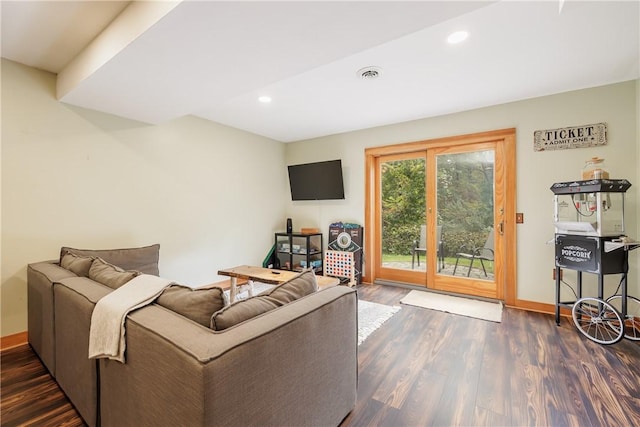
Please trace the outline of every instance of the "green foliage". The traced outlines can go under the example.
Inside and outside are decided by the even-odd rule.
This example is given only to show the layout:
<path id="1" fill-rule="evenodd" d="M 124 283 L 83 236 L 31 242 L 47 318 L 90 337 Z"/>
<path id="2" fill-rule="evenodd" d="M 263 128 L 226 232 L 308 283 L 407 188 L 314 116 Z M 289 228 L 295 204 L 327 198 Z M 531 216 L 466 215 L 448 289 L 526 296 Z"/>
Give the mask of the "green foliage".
<path id="1" fill-rule="evenodd" d="M 444 256 L 454 256 L 464 244 L 469 252 L 473 247 L 482 247 L 493 224 L 493 159 L 487 159 L 487 152 L 442 156 L 442 160 L 438 164 L 437 201 L 438 205 L 438 223 L 443 225 L 443 240 L 445 244 Z"/>
<path id="2" fill-rule="evenodd" d="M 470 253 L 475 248 L 479 248 L 483 247 L 488 235 L 488 232 L 470 232 L 472 233 L 456 230 L 452 230 L 445 235 L 447 236 L 443 238 L 444 242 L 444 257 L 451 257 L 455 258 L 455 253 L 460 252 Z"/>
<path id="3" fill-rule="evenodd" d="M 381 178 L 382 188 L 382 234 L 384 247 L 382 252 L 392 254 L 404 254 L 411 253 L 414 240 L 419 238 L 420 225 L 425 223 L 426 202 L 425 195 L 426 190 L 425 179 L 425 159 L 413 159 L 398 161 L 388 162 L 383 165 Z"/>
<path id="4" fill-rule="evenodd" d="M 480 247 L 484 245 L 490 228 L 493 224 L 493 172 L 493 153 L 489 151 L 438 156 L 437 177 L 437 204 L 438 224 L 443 226 L 444 256 L 454 256 L 464 244 L 469 252 L 474 247 Z M 415 240 L 419 240 L 420 226 L 426 223 L 426 202 L 425 159 L 411 159 L 384 163 L 381 176 L 382 192 L 382 233 L 384 254 L 410 254 Z"/>

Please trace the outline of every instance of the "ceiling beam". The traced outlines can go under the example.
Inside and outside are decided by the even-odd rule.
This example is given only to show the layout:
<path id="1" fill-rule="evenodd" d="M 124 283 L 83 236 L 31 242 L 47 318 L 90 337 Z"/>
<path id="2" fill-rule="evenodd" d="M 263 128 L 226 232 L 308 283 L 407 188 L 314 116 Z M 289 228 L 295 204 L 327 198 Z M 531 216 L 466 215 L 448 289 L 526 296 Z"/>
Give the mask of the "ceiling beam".
<path id="1" fill-rule="evenodd" d="M 182 0 L 177 1 L 134 1 L 116 17 L 112 23 L 101 33 L 58 74 L 57 83 L 57 100 L 65 101 L 65 96 L 94 73 L 126 47 L 180 4 Z"/>

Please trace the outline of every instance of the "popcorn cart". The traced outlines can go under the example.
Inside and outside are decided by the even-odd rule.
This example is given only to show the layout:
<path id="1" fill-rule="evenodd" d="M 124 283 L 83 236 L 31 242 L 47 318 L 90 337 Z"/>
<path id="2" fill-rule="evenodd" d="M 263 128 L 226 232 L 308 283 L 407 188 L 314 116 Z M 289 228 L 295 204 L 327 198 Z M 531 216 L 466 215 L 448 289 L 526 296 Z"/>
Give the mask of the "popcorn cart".
<path id="1" fill-rule="evenodd" d="M 640 299 L 627 295 L 628 257 L 629 251 L 638 248 L 640 244 L 625 235 L 624 210 L 624 197 L 631 184 L 626 179 L 591 179 L 579 181 L 554 183 L 551 188 L 554 194 L 556 299 L 555 312 L 556 324 L 560 325 L 560 307 L 571 308 L 573 321 L 580 332 L 588 338 L 600 344 L 614 344 L 624 337 L 631 340 L 640 341 Z M 562 268 L 578 271 L 575 288 L 571 287 L 577 299 L 573 301 L 560 301 L 560 288 L 562 277 Z M 598 275 L 597 297 L 582 297 L 583 272 Z M 614 294 L 604 299 L 604 275 L 621 274 L 620 281 Z"/>

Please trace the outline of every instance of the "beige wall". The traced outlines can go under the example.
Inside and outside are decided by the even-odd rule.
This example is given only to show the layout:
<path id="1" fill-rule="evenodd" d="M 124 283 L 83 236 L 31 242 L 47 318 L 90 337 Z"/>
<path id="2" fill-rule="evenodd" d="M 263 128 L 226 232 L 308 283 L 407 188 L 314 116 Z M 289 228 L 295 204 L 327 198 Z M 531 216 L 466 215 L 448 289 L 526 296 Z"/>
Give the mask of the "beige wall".
<path id="1" fill-rule="evenodd" d="M 55 76 L 2 59 L 2 134 L 1 335 L 5 336 L 26 330 L 26 267 L 28 263 L 56 258 L 62 245 L 87 248 L 110 248 L 160 243 L 160 271 L 163 276 L 193 286 L 224 280 L 216 270 L 239 264 L 260 264 L 273 243 L 273 232 L 283 228 L 288 192 L 278 191 L 286 186 L 287 178 L 284 163 L 284 144 L 265 138 L 193 117 L 185 117 L 155 127 L 60 103 L 55 98 Z"/>
<path id="2" fill-rule="evenodd" d="M 548 188 L 555 182 L 579 179 L 585 160 L 595 156 L 604 157 L 613 177 L 629 179 L 634 185 L 627 194 L 627 234 L 639 239 L 638 201 L 640 197 L 640 150 L 638 116 L 638 80 L 623 83 L 538 98 L 449 115 L 359 131 L 288 144 L 286 151 L 286 164 L 339 158 L 343 160 L 346 199 L 342 201 L 310 202 L 290 202 L 287 211 L 295 223 L 318 226 L 325 231 L 331 222 L 339 220 L 364 223 L 364 148 L 513 127 L 517 129 L 517 211 L 524 213 L 525 223 L 517 226 L 517 298 L 546 303 L 554 303 L 554 283 L 551 279 L 551 271 L 554 265 L 554 246 L 545 244 L 554 236 L 553 217 L 553 194 Z M 533 152 L 533 132 L 537 130 L 596 123 L 605 122 L 608 126 L 608 145 L 602 147 L 542 152 Z M 631 257 L 630 285 L 635 295 L 640 295 L 638 272 L 638 253 Z M 619 275 L 607 277 L 607 282 L 616 284 L 619 279 Z M 567 272 L 567 280 L 572 281 L 572 272 Z M 593 274 L 585 280 L 593 282 Z"/>
<path id="3" fill-rule="evenodd" d="M 343 134 L 286 145 L 248 133 L 189 116 L 156 127 L 62 104 L 55 100 L 55 76 L 2 59 L 2 70 L 1 256 L 1 335 L 8 335 L 26 330 L 26 264 L 56 257 L 61 246 L 105 248 L 161 243 L 160 269 L 163 276 L 194 286 L 224 279 L 214 273 L 220 268 L 238 264 L 259 264 L 271 246 L 274 232 L 283 230 L 285 217 L 292 216 L 295 230 L 305 226 L 320 227 L 325 234 L 331 221 L 364 222 L 364 148 L 511 127 L 517 128 L 517 211 L 525 213 L 525 223 L 518 226 L 518 299 L 552 303 L 554 296 L 550 274 L 553 264 L 553 247 L 545 242 L 553 237 L 551 182 L 576 179 L 586 159 L 596 155 L 604 158 L 614 176 L 628 178 L 634 185 L 627 195 L 628 234 L 639 239 L 640 160 L 640 84 L 634 81 Z M 291 203 L 285 165 L 337 158 L 343 161 L 346 200 Z M 537 153 L 531 148 L 534 130 L 602 122 L 608 123 L 609 143 L 606 147 Z M 640 251 L 635 251 L 631 264 L 630 281 L 632 292 L 640 296 L 638 269 Z"/>

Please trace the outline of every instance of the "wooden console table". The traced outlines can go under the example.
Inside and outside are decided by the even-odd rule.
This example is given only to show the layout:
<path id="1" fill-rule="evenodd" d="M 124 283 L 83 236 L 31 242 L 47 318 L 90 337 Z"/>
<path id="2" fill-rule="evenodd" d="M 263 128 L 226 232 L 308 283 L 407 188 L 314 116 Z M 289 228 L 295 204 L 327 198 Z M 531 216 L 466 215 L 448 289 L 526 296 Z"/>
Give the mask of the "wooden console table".
<path id="1" fill-rule="evenodd" d="M 300 272 L 271 269 L 253 266 L 243 265 L 218 271 L 219 275 L 230 277 L 231 286 L 230 287 L 230 301 L 232 304 L 235 300 L 237 291 L 237 279 L 243 279 L 248 281 L 249 291 L 249 296 L 253 296 L 253 282 L 256 281 L 269 284 L 277 285 L 292 279 L 300 274 Z M 334 286 L 340 283 L 338 278 L 322 276 L 316 276 L 318 287 L 322 289 L 330 286 Z"/>

